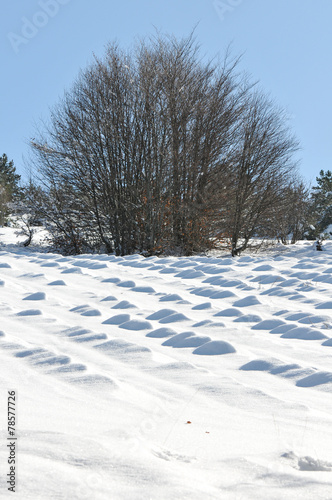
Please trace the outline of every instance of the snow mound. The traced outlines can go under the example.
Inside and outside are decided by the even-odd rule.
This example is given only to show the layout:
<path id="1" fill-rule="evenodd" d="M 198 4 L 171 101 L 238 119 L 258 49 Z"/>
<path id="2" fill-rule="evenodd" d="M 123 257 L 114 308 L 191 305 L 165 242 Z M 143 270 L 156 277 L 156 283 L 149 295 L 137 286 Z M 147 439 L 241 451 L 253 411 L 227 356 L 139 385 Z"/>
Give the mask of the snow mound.
<path id="1" fill-rule="evenodd" d="M 285 278 L 282 277 L 278 275 L 268 274 L 270 275 L 267 275 L 257 276 L 249 281 L 253 282 L 257 282 L 261 284 L 276 284 L 274 283 L 285 281 Z"/>
<path id="2" fill-rule="evenodd" d="M 289 331 L 290 330 L 296 328 L 296 325 L 292 324 L 282 324 L 282 325 L 272 329 L 270 332 L 272 334 L 282 334 Z"/>
<path id="3" fill-rule="evenodd" d="M 90 342 L 100 340 L 104 340 L 108 338 L 106 334 L 104 334 L 100 333 L 102 334 L 81 335 L 83 336 L 75 337 L 73 340 L 78 343 Z"/>
<path id="4" fill-rule="evenodd" d="M 206 303 L 199 304 L 195 306 L 192 307 L 192 310 L 203 310 L 210 309 L 212 307 L 210 302 L 204 302 Z"/>
<path id="5" fill-rule="evenodd" d="M 42 315 L 42 311 L 38 309 L 27 309 L 29 310 L 24 310 L 18 313 L 17 312 L 17 316 L 33 316 Z"/>
<path id="6" fill-rule="evenodd" d="M 247 307 L 252 306 L 257 304 L 261 304 L 260 302 L 255 295 L 250 295 L 242 299 L 241 299 L 237 301 L 233 304 L 233 306 L 238 307 Z"/>
<path id="7" fill-rule="evenodd" d="M 209 274 L 213 275 L 216 274 L 220 274 L 231 271 L 230 270 L 230 268 L 225 268 L 227 267 L 220 268 L 219 266 L 211 265 L 204 265 L 204 264 L 196 267 L 195 269 L 199 271 L 203 271 L 205 274 Z"/>
<path id="8" fill-rule="evenodd" d="M 143 354 L 150 353 L 151 351 L 149 348 L 123 340 L 117 339 L 115 340 L 111 340 L 94 346 L 94 348 L 106 353 L 106 354 L 111 355 L 113 354 L 117 356 L 121 355 L 125 356 L 129 354 L 135 355 L 136 354 Z"/>
<path id="9" fill-rule="evenodd" d="M 331 383 L 332 383 L 332 374 L 331 372 L 321 371 L 323 372 L 318 372 L 301 379 L 296 382 L 297 387 L 312 387 L 324 384 Z"/>
<path id="10" fill-rule="evenodd" d="M 299 263 L 293 266 L 292 265 L 292 269 L 311 269 L 315 268 L 315 265 L 310 263 L 303 262 L 299 262 Z"/>
<path id="11" fill-rule="evenodd" d="M 117 286 L 127 288 L 134 288 L 136 285 L 134 281 L 128 280 L 126 281 L 122 281 L 118 283 L 117 282 Z"/>
<path id="12" fill-rule="evenodd" d="M 215 317 L 221 316 L 224 317 L 238 317 L 243 315 L 243 313 L 239 310 L 236 308 L 229 308 L 224 310 L 217 312 L 219 313 L 214 314 Z"/>
<path id="13" fill-rule="evenodd" d="M 201 355 L 221 355 L 225 354 L 234 353 L 236 352 L 235 348 L 229 343 L 224 341 L 210 341 L 212 342 L 208 342 L 194 350 L 192 354 Z"/>
<path id="14" fill-rule="evenodd" d="M 177 311 L 173 309 L 162 309 L 150 315 L 145 319 L 149 320 L 160 320 L 169 316 L 177 313 Z"/>
<path id="15" fill-rule="evenodd" d="M 248 315 L 243 315 L 235 319 L 234 318 L 234 322 L 250 322 L 255 323 L 263 321 L 261 320 L 263 319 L 259 316 L 254 314 L 246 314 Z"/>
<path id="16" fill-rule="evenodd" d="M 219 284 L 220 286 L 225 287 L 231 287 L 242 286 L 243 284 L 243 282 L 237 279 L 224 279 L 219 282 Z"/>
<path id="17" fill-rule="evenodd" d="M 273 375 L 279 375 L 285 378 L 297 378 L 306 374 L 307 376 L 308 371 L 304 370 L 301 366 L 296 363 L 292 363 L 286 364 L 277 359 L 258 359 L 249 362 L 241 366 L 239 369 L 243 371 L 250 371 L 267 372 Z M 311 376 L 312 371 L 308 372 Z"/>
<path id="18" fill-rule="evenodd" d="M 134 286 L 132 289 L 133 292 L 144 293 L 155 293 L 155 291 L 152 287 L 148 286 Z"/>
<path id="19" fill-rule="evenodd" d="M 199 322 L 192 325 L 192 326 L 196 328 L 197 327 L 202 327 L 208 325 L 209 325 L 213 322 L 212 321 L 208 319 L 204 319 L 206 320 L 203 320 Z"/>
<path id="20" fill-rule="evenodd" d="M 274 288 L 270 288 L 261 292 L 260 295 L 268 295 L 273 296 L 286 297 L 292 295 L 292 292 L 280 289 L 279 287 L 272 287 Z"/>
<path id="21" fill-rule="evenodd" d="M 128 266 L 135 268 L 148 268 L 152 265 L 148 262 L 122 262 L 121 265 L 125 267 L 130 267 Z"/>
<path id="22" fill-rule="evenodd" d="M 243 256 L 238 259 L 238 263 L 244 264 L 242 263 L 249 263 L 254 261 L 254 258 L 253 258 L 249 256 Z"/>
<path id="23" fill-rule="evenodd" d="M 328 337 L 319 331 L 305 327 L 296 327 L 281 335 L 281 338 L 290 339 L 312 340 L 318 340 L 325 339 Z"/>
<path id="24" fill-rule="evenodd" d="M 300 471 L 323 472 L 332 472 L 332 463 L 318 459 L 316 459 L 310 456 L 299 457 L 293 452 L 288 452 L 284 454 L 283 453 L 282 458 L 288 460 L 291 466 L 296 469 Z"/>
<path id="25" fill-rule="evenodd" d="M 175 347 L 179 344 L 181 345 L 182 342 L 186 339 L 191 337 L 195 337 L 195 333 L 193 332 L 182 332 L 184 333 L 177 334 L 161 344 L 164 346 L 170 346 Z"/>
<path id="26" fill-rule="evenodd" d="M 95 389 L 99 387 L 104 388 L 105 386 L 110 389 L 114 390 L 118 388 L 118 386 L 115 381 L 108 377 L 96 374 L 96 375 L 92 374 L 90 375 L 82 376 L 71 380 L 71 383 L 73 383 L 77 385 L 82 385 L 83 387 L 87 387 L 92 386 L 94 390 Z"/>
<path id="27" fill-rule="evenodd" d="M 210 296 L 211 299 L 222 299 L 232 297 L 237 297 L 235 296 L 237 295 L 230 291 L 217 291 L 213 293 Z"/>
<path id="28" fill-rule="evenodd" d="M 316 309 L 332 309 L 332 301 L 329 301 L 321 303 L 316 306 Z"/>
<path id="29" fill-rule="evenodd" d="M 257 359 L 259 360 L 255 360 L 251 361 L 240 367 L 240 370 L 245 371 L 269 371 L 276 367 L 277 363 L 273 361 L 261 360 Z"/>
<path id="30" fill-rule="evenodd" d="M 204 274 L 202 271 L 190 270 L 185 270 L 175 275 L 175 277 L 178 277 L 184 279 L 193 279 L 198 278 L 204 276 Z"/>
<path id="31" fill-rule="evenodd" d="M 108 301 L 115 301 L 119 300 L 114 296 L 110 295 L 108 296 L 107 296 L 103 299 L 101 299 L 101 302 Z"/>
<path id="32" fill-rule="evenodd" d="M 111 283 L 116 284 L 120 283 L 120 279 L 115 277 L 111 278 L 104 279 L 103 278 L 102 283 Z"/>
<path id="33" fill-rule="evenodd" d="M 97 309 L 93 308 L 88 305 L 80 305 L 82 306 L 77 306 L 71 309 L 70 308 L 70 312 L 74 312 L 78 313 L 83 316 L 101 316 L 101 312 Z"/>
<path id="34" fill-rule="evenodd" d="M 273 266 L 267 264 L 265 265 L 261 265 L 253 269 L 253 271 L 260 272 L 262 272 L 271 271 L 275 269 Z"/>
<path id="35" fill-rule="evenodd" d="M 332 338 L 329 338 L 329 339 L 322 343 L 322 346 L 332 346 Z"/>
<path id="36" fill-rule="evenodd" d="M 104 269 L 108 267 L 106 263 L 102 263 L 92 262 L 88 260 L 86 261 L 74 262 L 73 264 L 74 266 L 86 268 L 91 270 L 95 270 Z"/>
<path id="37" fill-rule="evenodd" d="M 159 323 L 164 324 L 168 323 L 172 323 L 184 321 L 188 320 L 188 318 L 182 313 L 173 313 L 175 314 L 168 315 L 160 320 L 159 319 Z"/>
<path id="38" fill-rule="evenodd" d="M 69 328 L 62 331 L 63 334 L 69 337 L 71 337 L 83 335 L 92 333 L 92 331 L 91 330 L 79 327 L 71 327 L 73 328 Z"/>
<path id="39" fill-rule="evenodd" d="M 72 364 L 60 366 L 52 370 L 51 373 L 70 373 L 86 371 L 87 369 L 86 365 L 76 363 L 72 363 Z"/>
<path id="40" fill-rule="evenodd" d="M 46 294 L 43 292 L 37 292 L 30 295 L 29 295 L 22 300 L 29 300 L 34 301 L 45 300 L 46 298 Z"/>
<path id="41" fill-rule="evenodd" d="M 210 337 L 201 336 L 197 336 L 192 332 L 184 332 L 179 334 L 178 334 L 166 341 L 161 345 L 166 346 L 171 346 L 175 348 L 198 347 L 210 341 Z"/>
<path id="42" fill-rule="evenodd" d="M 27 358 L 36 354 L 46 353 L 46 350 L 42 348 L 31 348 L 33 349 L 28 349 L 15 353 L 15 357 L 22 358 Z"/>
<path id="43" fill-rule="evenodd" d="M 128 321 L 120 324 L 119 327 L 120 328 L 128 330 L 138 331 L 146 329 L 152 329 L 152 327 L 151 323 L 145 320 L 135 319 Z"/>
<path id="44" fill-rule="evenodd" d="M 46 276 L 42 273 L 34 273 L 30 272 L 32 273 L 26 273 L 22 275 L 19 276 L 19 278 L 21 278 L 29 280 L 35 280 L 44 279 L 45 277 Z"/>
<path id="45" fill-rule="evenodd" d="M 214 322 L 210 320 L 205 320 L 203 321 L 202 321 L 200 326 L 204 326 L 206 328 L 218 328 L 218 329 L 226 327 L 224 326 L 226 325 L 222 322 Z M 200 325 L 196 324 L 192 326 L 198 326 Z"/>
<path id="46" fill-rule="evenodd" d="M 285 316 L 286 321 L 287 320 L 290 321 L 297 321 L 307 317 L 310 316 L 310 313 L 298 312 L 300 313 L 289 314 L 291 315 Z"/>
<path id="47" fill-rule="evenodd" d="M 178 273 L 178 269 L 175 267 L 166 267 L 160 270 L 160 274 L 173 274 Z"/>
<path id="48" fill-rule="evenodd" d="M 294 375 L 296 377 L 297 373 L 301 373 L 302 367 L 296 363 L 291 363 L 293 364 L 288 364 L 277 366 L 271 369 L 270 372 L 272 374 L 285 376 L 286 378 L 290 378 Z"/>
<path id="49" fill-rule="evenodd" d="M 71 360 L 72 359 L 68 356 L 64 355 L 50 355 L 52 356 L 47 355 L 44 359 L 38 360 L 35 361 L 35 364 L 40 366 L 41 365 L 45 366 L 62 365 L 69 364 Z"/>
<path id="50" fill-rule="evenodd" d="M 150 332 L 146 335 L 146 337 L 157 338 L 164 338 L 174 336 L 176 335 L 176 332 L 172 329 L 167 327 L 164 327 L 157 329 Z"/>
<path id="51" fill-rule="evenodd" d="M 126 300 L 122 300 L 124 301 L 121 301 L 117 304 L 112 307 L 112 309 L 121 309 L 136 308 L 136 306 L 128 301 Z"/>
<path id="52" fill-rule="evenodd" d="M 331 322 L 331 318 L 327 316 L 317 315 L 313 315 L 311 314 L 299 320 L 299 323 L 306 324 L 325 323 L 329 323 Z"/>
<path id="53" fill-rule="evenodd" d="M 195 266 L 195 262 L 188 260 L 184 259 L 180 259 L 177 261 L 170 261 L 168 262 L 172 262 L 172 267 L 175 268 L 186 268 L 190 267 Z"/>
<path id="54" fill-rule="evenodd" d="M 130 321 L 130 315 L 128 314 L 119 314 L 121 315 L 116 315 L 109 318 L 102 323 L 102 324 L 119 325 L 126 322 Z"/>
<path id="55" fill-rule="evenodd" d="M 177 301 L 182 300 L 182 297 L 177 294 L 167 294 L 159 299 L 160 302 L 164 302 L 168 301 L 172 302 L 173 301 Z"/>
<path id="56" fill-rule="evenodd" d="M 207 279 L 203 280 L 203 283 L 211 284 L 217 286 L 221 285 L 223 281 L 224 280 L 220 277 L 212 276 L 214 277 L 205 278 Z"/>
<path id="57" fill-rule="evenodd" d="M 253 326 L 252 329 L 257 330 L 272 330 L 283 325 L 285 325 L 285 322 L 281 320 L 277 319 L 268 319 L 270 320 L 266 320 L 262 321 L 256 325 Z"/>
<path id="58" fill-rule="evenodd" d="M 49 285 L 47 286 L 66 286 L 66 283 L 62 280 L 56 280 L 47 284 Z"/>
<path id="59" fill-rule="evenodd" d="M 83 274 L 81 269 L 76 267 L 74 268 L 70 268 L 64 269 L 62 272 L 61 270 L 61 274 Z"/>
<path id="60" fill-rule="evenodd" d="M 210 287 L 195 287 L 194 289 L 190 291 L 190 293 L 198 296 L 209 297 L 216 292 L 214 288 Z"/>

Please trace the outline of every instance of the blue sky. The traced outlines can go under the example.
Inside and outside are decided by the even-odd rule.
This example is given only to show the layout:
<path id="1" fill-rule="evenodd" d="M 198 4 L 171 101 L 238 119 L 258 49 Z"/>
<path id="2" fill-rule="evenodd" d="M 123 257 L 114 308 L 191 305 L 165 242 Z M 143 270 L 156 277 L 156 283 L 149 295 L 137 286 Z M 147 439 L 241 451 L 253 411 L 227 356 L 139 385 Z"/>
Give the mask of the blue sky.
<path id="1" fill-rule="evenodd" d="M 196 36 L 204 56 L 212 58 L 219 54 L 223 56 L 228 45 L 232 43 L 232 52 L 235 56 L 242 54 L 241 69 L 246 70 L 276 102 L 287 110 L 292 128 L 301 143 L 300 160 L 300 172 L 305 179 L 314 183 L 320 170 L 332 169 L 332 119 L 331 98 L 332 0 L 95 0 L 15 0 L 1 5 L 0 49 L 2 68 L 0 83 L 0 154 L 5 153 L 14 160 L 18 173 L 25 175 L 25 159 L 29 156 L 29 140 L 34 137 L 36 127 L 42 118 L 47 119 L 49 110 L 72 84 L 80 68 L 86 67 L 94 53 L 101 56 L 108 41 L 117 40 L 121 46 L 128 47 L 137 39 L 154 33 L 156 29 L 181 37 L 189 34 L 196 24 Z"/>

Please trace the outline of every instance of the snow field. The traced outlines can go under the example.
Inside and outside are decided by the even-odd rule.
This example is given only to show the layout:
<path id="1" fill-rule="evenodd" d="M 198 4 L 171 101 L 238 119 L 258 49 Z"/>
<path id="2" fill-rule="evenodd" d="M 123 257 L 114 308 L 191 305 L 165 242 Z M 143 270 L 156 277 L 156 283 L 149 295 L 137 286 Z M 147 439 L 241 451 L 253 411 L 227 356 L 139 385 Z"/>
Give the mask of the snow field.
<path id="1" fill-rule="evenodd" d="M 304 243 L 291 248 L 233 259 L 213 257 L 166 258 L 131 256 L 88 255 L 69 257 L 31 251 L 12 246 L 0 251 L 0 378 L 3 395 L 0 411 L 5 416 L 4 400 L 7 389 L 15 388 L 19 395 L 19 478 L 17 498 L 176 499 L 280 499 L 330 499 L 332 488 L 332 248 L 326 243 L 325 252 L 315 252 L 310 244 Z M 0 478 L 0 497 L 6 498 L 5 473 Z M 0 456 L 1 470 L 6 471 L 5 450 L 2 446 Z"/>

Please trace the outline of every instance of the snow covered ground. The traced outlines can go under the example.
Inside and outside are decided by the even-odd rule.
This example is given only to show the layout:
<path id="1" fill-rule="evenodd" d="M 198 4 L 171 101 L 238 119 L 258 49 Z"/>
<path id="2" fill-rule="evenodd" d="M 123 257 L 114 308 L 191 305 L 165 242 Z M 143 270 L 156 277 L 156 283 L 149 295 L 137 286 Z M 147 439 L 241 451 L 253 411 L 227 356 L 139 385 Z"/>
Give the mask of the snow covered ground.
<path id="1" fill-rule="evenodd" d="M 166 258 L 131 256 L 123 258 L 104 255 L 65 257 L 10 245 L 12 229 L 0 229 L 0 261 L 0 414 L 1 422 L 0 471 L 0 498 L 11 498 L 5 474 L 9 473 L 7 439 L 7 391 L 16 389 L 18 396 L 17 419 L 17 499 L 175 499 L 332 500 L 332 242 L 326 242 L 323 252 L 317 252 L 310 241 L 233 259 L 212 257 Z"/>

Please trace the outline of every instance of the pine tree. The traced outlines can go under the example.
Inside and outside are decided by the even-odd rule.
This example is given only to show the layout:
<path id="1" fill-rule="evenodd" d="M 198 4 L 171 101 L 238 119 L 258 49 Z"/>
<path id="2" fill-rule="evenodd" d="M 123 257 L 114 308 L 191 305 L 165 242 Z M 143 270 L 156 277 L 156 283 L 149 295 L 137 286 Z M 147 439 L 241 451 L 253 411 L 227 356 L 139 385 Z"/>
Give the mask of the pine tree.
<path id="1" fill-rule="evenodd" d="M 9 214 L 9 204 L 15 201 L 20 198 L 21 194 L 21 189 L 19 185 L 20 175 L 16 174 L 16 170 L 13 161 L 8 161 L 8 158 L 6 154 L 3 154 L 0 158 L 0 225 L 3 226 L 4 225 Z"/>
<path id="2" fill-rule="evenodd" d="M 317 185 L 313 187 L 312 194 L 312 203 L 313 225 L 315 228 L 310 236 L 317 237 L 322 233 L 327 232 L 332 224 L 332 173 L 329 169 L 325 172 L 321 169 L 319 177 L 316 177 Z"/>

